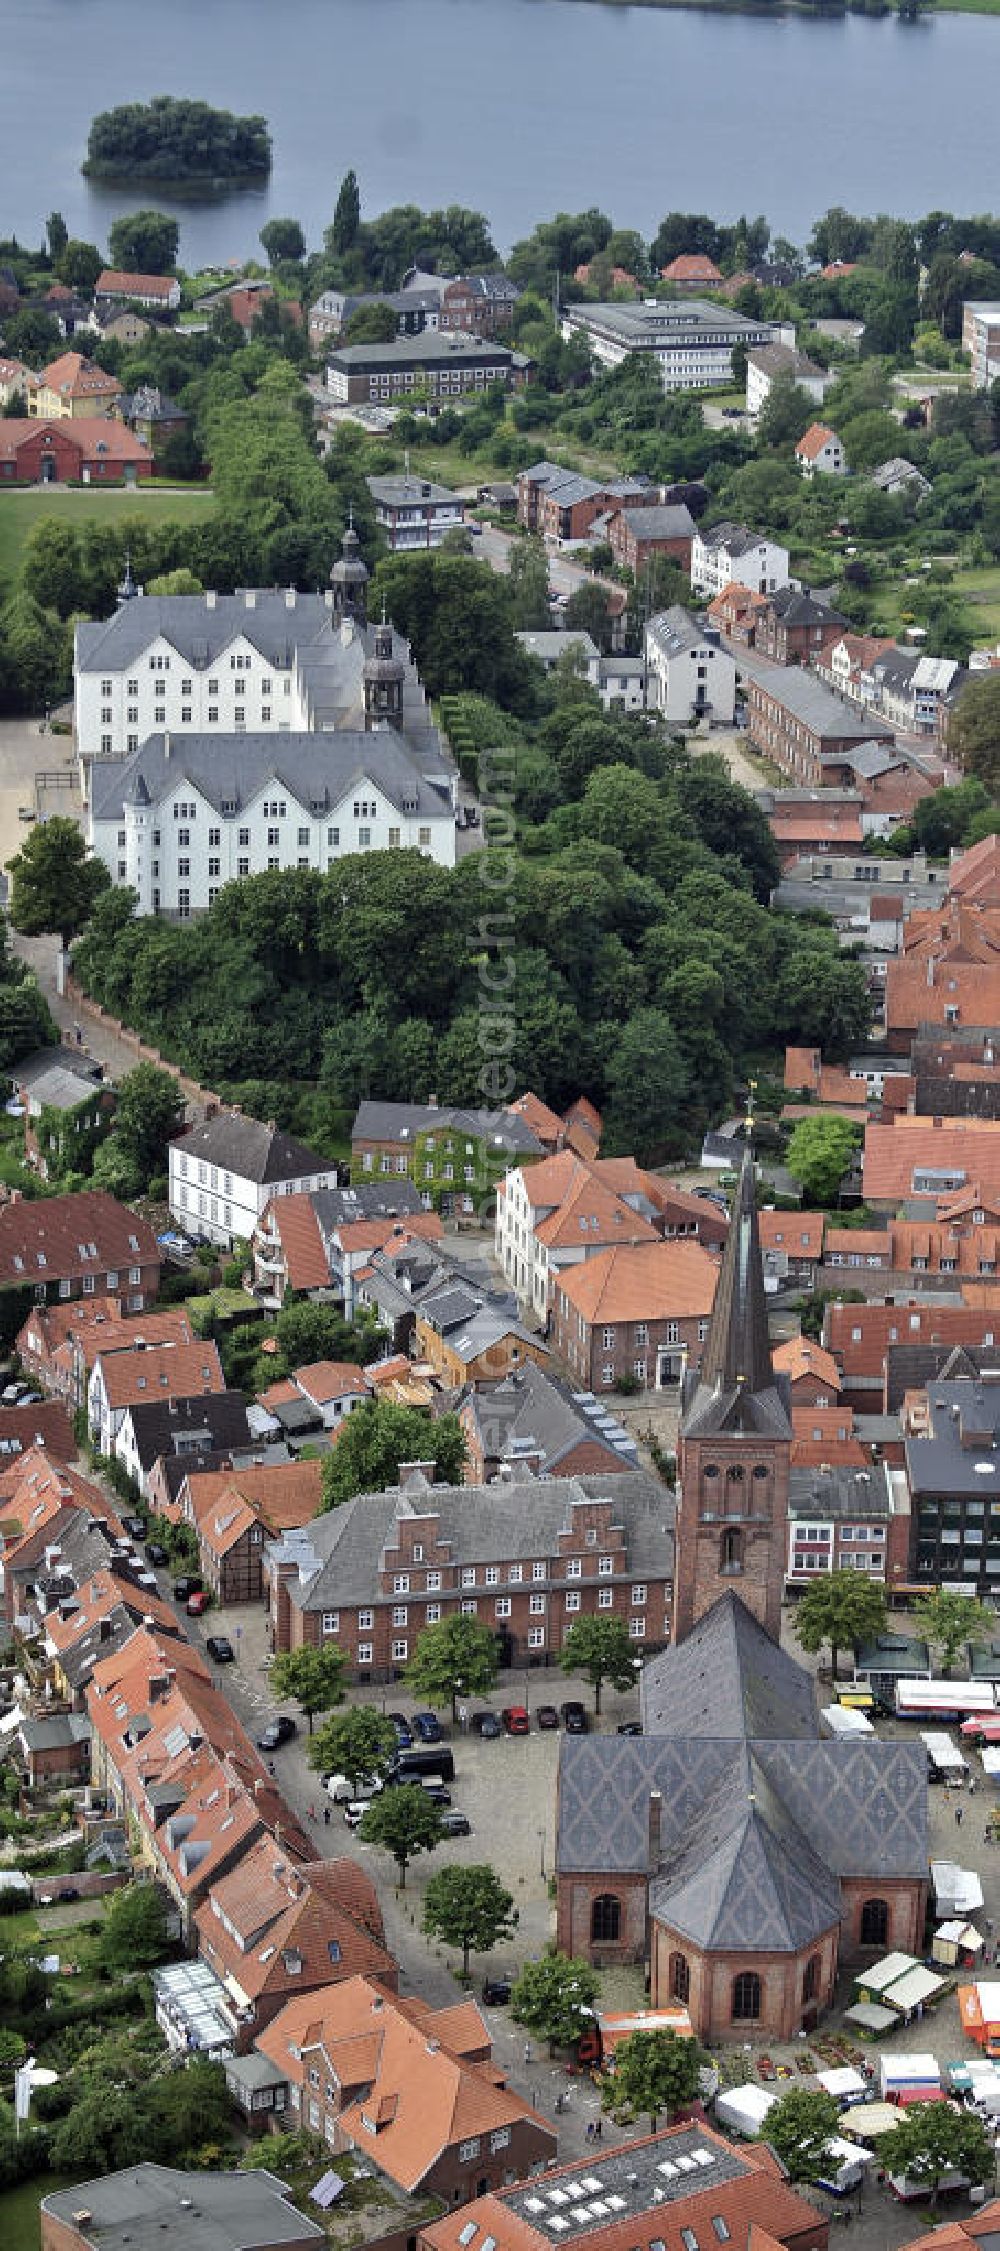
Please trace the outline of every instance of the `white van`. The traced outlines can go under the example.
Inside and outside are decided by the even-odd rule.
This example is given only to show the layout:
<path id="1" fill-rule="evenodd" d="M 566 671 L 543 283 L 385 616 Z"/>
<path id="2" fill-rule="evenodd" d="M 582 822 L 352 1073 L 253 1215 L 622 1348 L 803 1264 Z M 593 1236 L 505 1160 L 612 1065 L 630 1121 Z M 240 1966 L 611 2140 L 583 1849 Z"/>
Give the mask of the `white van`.
<path id="1" fill-rule="evenodd" d="M 373 1777 L 365 1777 L 355 1782 L 343 1774 L 334 1774 L 328 1778 L 325 1786 L 328 1794 L 335 1803 L 345 1805 L 353 1801 L 368 1802 L 382 1789 L 381 1781 Z"/>

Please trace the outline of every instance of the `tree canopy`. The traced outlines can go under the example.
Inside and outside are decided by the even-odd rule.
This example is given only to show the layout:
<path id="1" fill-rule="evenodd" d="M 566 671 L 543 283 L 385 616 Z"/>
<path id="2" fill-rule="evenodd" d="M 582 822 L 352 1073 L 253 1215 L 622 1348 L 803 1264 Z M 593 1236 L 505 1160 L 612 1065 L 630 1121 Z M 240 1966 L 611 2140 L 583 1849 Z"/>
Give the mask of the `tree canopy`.
<path id="1" fill-rule="evenodd" d="M 792 2087 L 781 2094 L 768 2111 L 761 2136 L 776 2152 L 792 2181 L 815 2182 L 823 2176 L 829 2142 L 838 2135 L 840 2112 L 836 2099 L 823 2090 Z"/>
<path id="2" fill-rule="evenodd" d="M 150 208 L 144 208 L 114 221 L 109 232 L 109 252 L 115 267 L 126 272 L 171 273 L 175 267 L 179 240 L 179 225 L 171 216 Z"/>
<path id="3" fill-rule="evenodd" d="M 887 1610 L 884 1588 L 859 1572 L 847 1568 L 818 1575 L 807 1587 L 796 1607 L 794 1629 L 801 1646 L 811 1654 L 817 1653 L 825 1643 L 830 1643 L 832 1676 L 836 1680 L 838 1655 L 841 1647 L 875 1639 L 884 1625 Z"/>
<path id="4" fill-rule="evenodd" d="M 457 1715 L 458 1698 L 487 1694 L 495 1683 L 498 1661 L 496 1638 L 489 1628 L 474 1617 L 458 1613 L 425 1628 L 420 1633 L 405 1677 L 412 1692 L 437 1709 L 450 1703 L 454 1719 Z"/>
<path id="5" fill-rule="evenodd" d="M 161 1960 L 170 1949 L 165 1898 L 154 1882 L 144 1881 L 130 1884 L 112 1895 L 106 1904 L 101 1934 L 101 1953 L 106 1966 L 115 1972 L 149 1968 Z"/>
<path id="6" fill-rule="evenodd" d="M 964 2174 L 974 2186 L 993 2181 L 995 2156 L 992 2138 L 983 2123 L 969 2112 L 956 2110 L 949 2102 L 933 2104 L 920 2103 L 902 2112 L 899 2124 L 878 2143 L 878 2158 L 888 2174 L 923 2183 L 933 2195 L 947 2174 L 954 2171 Z"/>
<path id="7" fill-rule="evenodd" d="M 319 1647 L 304 1645 L 293 1651 L 281 1652 L 272 1659 L 270 1667 L 270 1686 L 276 1697 L 291 1696 L 307 1715 L 310 1736 L 312 1736 L 314 1716 L 342 1702 L 345 1661 L 341 1650 L 331 1645 Z"/>
<path id="8" fill-rule="evenodd" d="M 559 1656 L 560 1668 L 567 1673 L 582 1673 L 594 1690 L 595 1714 L 600 1715 L 602 1686 L 607 1679 L 618 1690 L 630 1689 L 635 1683 L 634 1648 L 623 1620 L 611 1614 L 598 1613 L 575 1619 L 565 1636 Z"/>
<path id="9" fill-rule="evenodd" d="M 271 169 L 271 143 L 265 119 L 258 115 L 238 116 L 200 101 L 158 95 L 147 103 L 131 102 L 98 114 L 91 123 L 83 172 L 93 180 L 159 182 L 265 178 Z"/>
<path id="10" fill-rule="evenodd" d="M 785 1161 L 788 1170 L 801 1184 L 809 1202 L 828 1208 L 836 1203 L 842 1181 L 861 1138 L 860 1128 L 845 1119 L 827 1113 L 799 1119 L 789 1140 Z"/>
<path id="11" fill-rule="evenodd" d="M 915 1602 L 914 1613 L 919 1633 L 939 1653 L 943 1669 L 947 1674 L 963 1645 L 980 1643 L 993 1631 L 994 1613 L 978 1600 L 938 1587 L 923 1592 Z"/>
<path id="12" fill-rule="evenodd" d="M 673 2116 L 680 2108 L 694 2100 L 699 2092 L 702 2070 L 708 2059 L 695 2040 L 668 2029 L 635 2032 L 616 2046 L 613 2071 L 606 2074 L 601 2083 L 602 2106 L 620 2123 L 627 2124 L 644 2114 L 649 2120 L 649 2131 L 654 2134 L 660 2115 Z"/>
<path id="13" fill-rule="evenodd" d="M 468 1977 L 470 1952 L 488 1953 L 504 1939 L 513 1938 L 519 1919 L 512 1896 L 488 1864 L 467 1864 L 443 1868 L 430 1877 L 425 1891 L 423 1925 L 426 1934 L 462 1951 L 462 1975 Z"/>
<path id="14" fill-rule="evenodd" d="M 527 1961 L 513 1987 L 510 2009 L 514 2020 L 548 2042 L 551 2051 L 573 2045 L 586 2027 L 600 1990 L 600 1980 L 590 1964 L 582 1959 L 569 1957 L 553 1948 L 535 1960 Z"/>
<path id="15" fill-rule="evenodd" d="M 403 1462 L 426 1461 L 432 1463 L 439 1483 L 460 1484 L 466 1451 L 463 1430 L 454 1413 L 434 1419 L 424 1409 L 409 1409 L 390 1401 L 372 1401 L 354 1409 L 340 1435 L 336 1446 L 323 1464 L 323 1509 L 339 1506 L 359 1493 L 383 1491 L 396 1483 Z"/>
<path id="16" fill-rule="evenodd" d="M 408 1865 L 418 1853 L 430 1850 L 440 1842 L 443 1832 L 439 1808 L 419 1785 L 405 1784 L 384 1791 L 370 1804 L 359 1825 L 358 1834 L 363 1843 L 372 1843 L 389 1852 L 396 1861 L 401 1889 L 405 1888 Z"/>
<path id="17" fill-rule="evenodd" d="M 14 928 L 25 935 L 57 933 L 65 949 L 86 925 L 98 898 L 110 888 L 110 877 L 102 860 L 89 857 L 78 823 L 60 815 L 35 826 L 10 865 L 11 884 L 9 914 Z"/>
<path id="18" fill-rule="evenodd" d="M 387 1772 L 396 1753 L 397 1739 L 393 1723 L 370 1706 L 356 1706 L 325 1721 L 310 1741 L 308 1753 L 310 1764 L 322 1774 L 343 1773 L 355 1788 L 365 1778 L 379 1778 Z"/>

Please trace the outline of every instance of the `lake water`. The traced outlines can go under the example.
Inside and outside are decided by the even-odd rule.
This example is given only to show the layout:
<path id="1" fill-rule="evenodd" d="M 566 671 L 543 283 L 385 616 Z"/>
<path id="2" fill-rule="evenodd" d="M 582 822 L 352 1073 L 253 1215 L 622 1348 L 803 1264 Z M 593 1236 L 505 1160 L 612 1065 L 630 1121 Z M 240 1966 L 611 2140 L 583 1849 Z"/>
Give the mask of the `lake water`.
<path id="1" fill-rule="evenodd" d="M 0 0 L 0 139 L 4 174 L 0 232 L 37 242 L 48 210 L 61 209 L 72 232 L 104 245 L 110 220 L 151 196 L 90 187 L 78 172 L 92 115 L 101 108 L 167 91 L 268 117 L 276 159 L 269 187 L 193 207 L 154 198 L 182 218 L 182 261 L 191 266 L 250 254 L 266 216 L 296 215 L 317 247 L 347 167 L 357 170 L 365 214 L 408 200 L 428 208 L 458 201 L 487 212 L 500 250 L 553 211 L 597 205 L 649 236 L 666 209 L 704 209 L 722 220 L 765 211 L 774 229 L 802 242 L 816 216 L 835 201 L 860 211 L 916 216 L 938 207 L 966 213 L 1000 208 L 1000 137 L 996 129 L 1000 18 L 948 15 L 934 21 L 755 19 L 687 10 L 604 7 L 575 0 L 232 0 L 173 0 L 154 15 L 131 0 Z"/>

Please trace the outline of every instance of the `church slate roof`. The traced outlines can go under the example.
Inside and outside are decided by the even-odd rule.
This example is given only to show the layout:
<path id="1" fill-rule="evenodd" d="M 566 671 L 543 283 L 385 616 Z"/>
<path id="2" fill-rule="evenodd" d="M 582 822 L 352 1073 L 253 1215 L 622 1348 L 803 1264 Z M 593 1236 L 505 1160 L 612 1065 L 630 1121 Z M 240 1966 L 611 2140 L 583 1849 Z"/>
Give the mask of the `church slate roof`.
<path id="1" fill-rule="evenodd" d="M 664 1856 L 659 1877 L 651 1885 L 650 1904 L 655 1916 L 701 1948 L 729 1952 L 752 1946 L 755 1951 L 798 1951 L 840 1921 L 841 1906 L 839 1878 L 808 1841 L 789 1812 L 759 1756 L 747 1745 L 737 1751 L 672 1858 Z"/>
<path id="2" fill-rule="evenodd" d="M 684 1436 L 759 1434 L 773 1438 L 792 1439 L 787 1380 L 776 1376 L 772 1365 L 757 1216 L 752 1151 L 745 1147 L 709 1330 L 697 1378 L 687 1381 L 682 1422 Z"/>
<path id="3" fill-rule="evenodd" d="M 717 1600 L 681 1644 L 648 1661 L 639 1684 L 645 1735 L 678 1738 L 816 1740 L 819 1730 L 812 1678 L 796 1660 L 781 1649 L 733 1592 Z"/>

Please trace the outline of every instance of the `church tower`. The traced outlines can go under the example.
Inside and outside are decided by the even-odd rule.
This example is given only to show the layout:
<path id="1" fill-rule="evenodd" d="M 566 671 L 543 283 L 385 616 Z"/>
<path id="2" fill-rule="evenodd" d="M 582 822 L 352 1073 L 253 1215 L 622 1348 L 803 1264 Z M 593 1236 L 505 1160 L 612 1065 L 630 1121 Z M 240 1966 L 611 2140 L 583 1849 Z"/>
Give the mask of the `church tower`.
<path id="1" fill-rule="evenodd" d="M 360 542 L 351 518 L 342 538 L 342 553 L 332 566 L 330 575 L 334 624 L 340 624 L 350 618 L 358 627 L 364 627 L 367 620 L 367 594 L 369 573 L 361 555 Z"/>
<path id="2" fill-rule="evenodd" d="M 366 732 L 385 725 L 398 729 L 402 729 L 405 679 L 405 667 L 402 659 L 395 654 L 393 628 L 387 622 L 384 615 L 374 632 L 374 653 L 366 659 L 363 668 L 363 685 Z"/>
<path id="3" fill-rule="evenodd" d="M 747 1146 L 736 1191 L 710 1325 L 699 1372 L 685 1379 L 678 1447 L 679 1490 L 675 1548 L 673 1640 L 680 1643 L 723 1592 L 734 1592 L 778 1642 L 786 1561 L 788 1488 L 792 1432 L 787 1378 L 775 1376 L 771 1358 L 756 1207 L 753 1156 Z"/>

